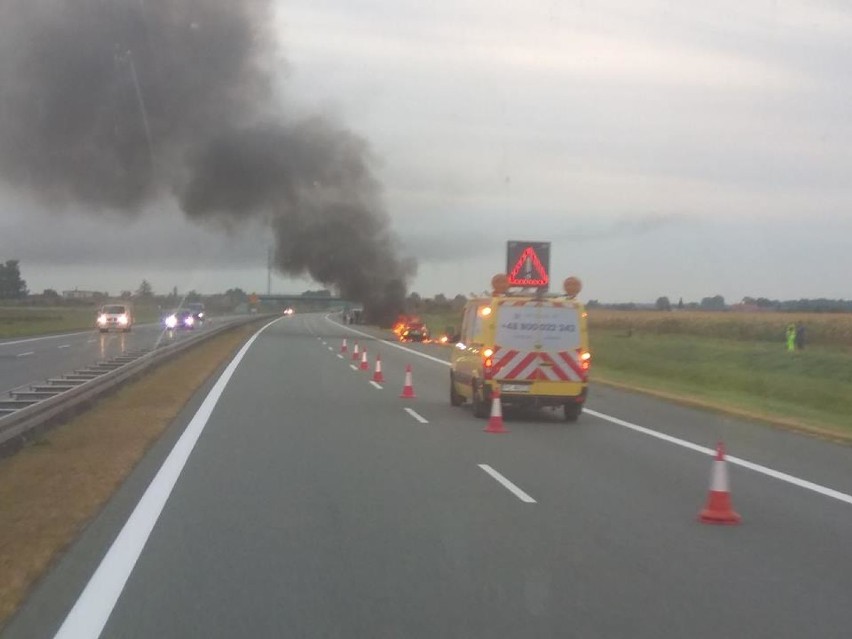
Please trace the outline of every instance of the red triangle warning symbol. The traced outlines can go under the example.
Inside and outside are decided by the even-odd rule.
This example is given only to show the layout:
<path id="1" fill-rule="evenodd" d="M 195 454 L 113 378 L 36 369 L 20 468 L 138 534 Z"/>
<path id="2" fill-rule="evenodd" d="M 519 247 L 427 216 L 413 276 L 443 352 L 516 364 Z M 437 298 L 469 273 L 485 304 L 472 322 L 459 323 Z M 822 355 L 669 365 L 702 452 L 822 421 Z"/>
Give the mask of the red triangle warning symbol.
<path id="1" fill-rule="evenodd" d="M 512 268 L 508 275 L 509 284 L 513 286 L 536 287 L 547 286 L 549 282 L 549 277 L 546 271 L 533 247 L 527 246 L 521 254 L 515 265 Z"/>

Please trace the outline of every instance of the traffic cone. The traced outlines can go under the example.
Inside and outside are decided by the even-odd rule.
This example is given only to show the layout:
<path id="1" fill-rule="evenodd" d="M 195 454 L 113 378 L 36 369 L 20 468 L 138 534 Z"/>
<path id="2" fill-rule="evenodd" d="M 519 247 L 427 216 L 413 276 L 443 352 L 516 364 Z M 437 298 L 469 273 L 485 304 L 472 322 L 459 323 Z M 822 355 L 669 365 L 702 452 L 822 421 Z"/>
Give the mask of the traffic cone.
<path id="1" fill-rule="evenodd" d="M 356 340 L 354 344 L 352 359 L 353 361 L 357 361 L 359 358 L 359 354 L 360 354 L 358 341 Z"/>
<path id="2" fill-rule="evenodd" d="M 341 353 L 345 353 L 348 352 L 347 338 L 343 338 L 340 351 Z"/>
<path id="3" fill-rule="evenodd" d="M 377 355 L 374 374 L 372 381 L 377 383 L 381 383 L 385 381 L 382 371 L 381 360 L 380 355 Z"/>
<path id="4" fill-rule="evenodd" d="M 707 503 L 705 507 L 700 513 L 698 518 L 700 522 L 708 524 L 738 524 L 741 520 L 741 516 L 733 510 L 730 497 L 729 484 L 723 442 L 718 442 L 717 447 L 717 453 L 713 465 L 711 484 Z"/>
<path id="5" fill-rule="evenodd" d="M 368 363 L 367 352 L 365 348 L 362 352 L 362 355 L 359 368 L 364 371 L 368 370 Z"/>
<path id="6" fill-rule="evenodd" d="M 484 430 L 484 432 L 495 434 L 501 434 L 510 432 L 504 427 L 499 387 L 495 385 L 492 395 L 492 406 L 490 418 Z"/>
<path id="7" fill-rule="evenodd" d="M 411 365 L 407 365 L 406 368 L 405 380 L 403 390 L 400 396 L 402 398 L 415 398 L 415 394 L 413 386 L 412 371 Z"/>

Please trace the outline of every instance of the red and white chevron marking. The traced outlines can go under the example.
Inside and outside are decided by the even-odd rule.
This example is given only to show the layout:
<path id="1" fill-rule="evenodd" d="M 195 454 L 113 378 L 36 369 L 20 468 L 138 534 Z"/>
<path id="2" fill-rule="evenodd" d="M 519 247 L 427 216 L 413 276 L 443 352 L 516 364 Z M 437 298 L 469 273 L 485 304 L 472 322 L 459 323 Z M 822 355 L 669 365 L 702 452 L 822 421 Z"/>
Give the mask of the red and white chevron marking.
<path id="1" fill-rule="evenodd" d="M 518 380 L 575 381 L 582 382 L 586 381 L 587 376 L 580 363 L 578 352 L 564 351 L 554 353 L 542 352 L 528 352 L 511 349 L 504 349 L 498 346 L 495 350 L 493 357 L 492 378 L 504 380 Z"/>

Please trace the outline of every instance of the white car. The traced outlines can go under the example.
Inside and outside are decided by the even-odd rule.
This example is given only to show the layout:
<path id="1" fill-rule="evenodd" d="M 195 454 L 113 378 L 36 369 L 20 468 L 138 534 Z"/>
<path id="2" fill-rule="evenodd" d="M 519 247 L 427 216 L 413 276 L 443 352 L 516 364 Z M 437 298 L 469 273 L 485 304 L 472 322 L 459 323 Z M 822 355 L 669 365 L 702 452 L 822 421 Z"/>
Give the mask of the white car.
<path id="1" fill-rule="evenodd" d="M 126 332 L 130 332 L 133 322 L 132 310 L 129 304 L 109 304 L 101 307 L 98 314 L 96 322 L 97 328 L 102 332 L 107 332 L 110 330 L 116 330 Z"/>

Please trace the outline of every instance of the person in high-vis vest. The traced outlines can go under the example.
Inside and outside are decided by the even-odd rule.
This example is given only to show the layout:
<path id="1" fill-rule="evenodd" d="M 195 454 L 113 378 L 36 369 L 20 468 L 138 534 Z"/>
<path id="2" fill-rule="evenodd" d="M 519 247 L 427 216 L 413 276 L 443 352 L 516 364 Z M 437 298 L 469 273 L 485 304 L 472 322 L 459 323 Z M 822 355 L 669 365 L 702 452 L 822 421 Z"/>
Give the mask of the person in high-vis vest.
<path id="1" fill-rule="evenodd" d="M 789 352 L 794 352 L 796 349 L 796 325 L 792 323 L 788 325 L 786 332 L 786 338 L 787 348 Z"/>

